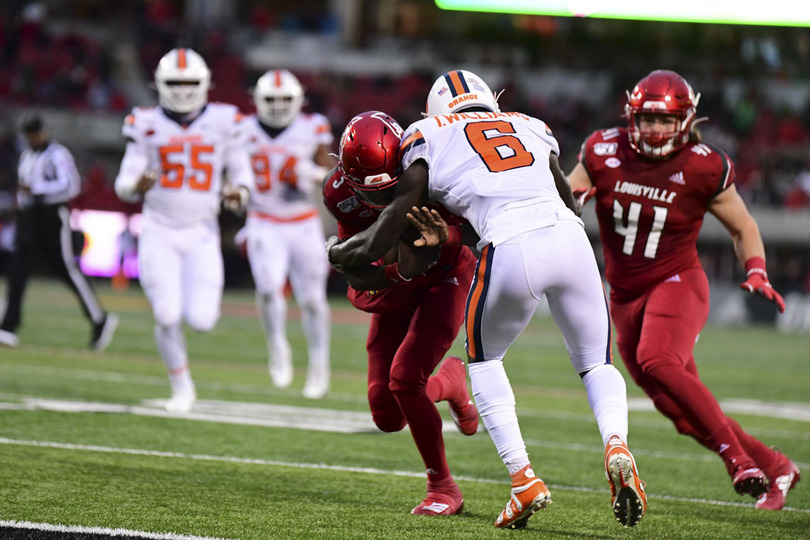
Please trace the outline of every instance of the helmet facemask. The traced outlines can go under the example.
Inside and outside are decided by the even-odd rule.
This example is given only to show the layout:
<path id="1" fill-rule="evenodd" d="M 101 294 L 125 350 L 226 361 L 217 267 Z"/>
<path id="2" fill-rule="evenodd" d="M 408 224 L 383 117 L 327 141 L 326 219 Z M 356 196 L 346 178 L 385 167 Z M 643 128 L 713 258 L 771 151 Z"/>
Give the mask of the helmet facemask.
<path id="1" fill-rule="evenodd" d="M 694 117 L 694 113 L 686 117 L 677 114 L 640 112 L 629 114 L 630 121 L 628 129 L 630 137 L 631 145 L 636 151 L 647 157 L 659 159 L 664 158 L 676 152 L 688 143 L 691 129 L 690 125 Z M 660 129 L 653 129 L 643 130 L 641 126 L 642 117 L 651 121 L 656 117 L 671 118 L 675 120 L 674 130 L 666 132 Z"/>

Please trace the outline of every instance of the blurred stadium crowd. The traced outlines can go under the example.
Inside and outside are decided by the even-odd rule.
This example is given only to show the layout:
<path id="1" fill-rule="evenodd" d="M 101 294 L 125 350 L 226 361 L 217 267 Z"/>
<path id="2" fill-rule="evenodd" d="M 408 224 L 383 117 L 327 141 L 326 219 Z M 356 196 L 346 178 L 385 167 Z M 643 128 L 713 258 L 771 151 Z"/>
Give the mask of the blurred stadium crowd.
<path id="1" fill-rule="evenodd" d="M 112 185 L 124 148 L 120 133 L 121 120 L 133 105 L 156 105 L 156 95 L 149 87 L 158 58 L 175 46 L 191 46 L 205 58 L 214 73 L 211 100 L 233 103 L 246 112 L 254 112 L 249 90 L 261 73 L 272 67 L 292 70 L 306 87 L 308 110 L 325 113 L 337 135 L 357 111 L 384 109 L 406 125 L 420 117 L 426 93 L 436 74 L 460 66 L 482 74 L 494 88 L 505 88 L 500 102 L 504 110 L 524 110 L 548 122 L 561 145 L 563 170 L 572 168 L 581 142 L 591 131 L 619 123 L 626 89 L 653 68 L 678 70 L 702 96 L 697 115 L 710 117 L 702 126 L 703 139 L 723 147 L 737 164 L 738 189 L 754 212 L 788 213 L 805 225 L 810 213 L 810 29 L 589 19 L 441 11 L 432 0 L 101 0 L 5 0 L 0 7 L 0 104 L 5 112 L 0 120 L 0 209 L 7 217 L 12 209 L 19 144 L 18 119 L 29 110 L 41 111 L 52 124 L 55 137 L 73 150 L 87 187 L 75 204 L 83 208 L 136 212 L 115 197 Z M 806 232 L 786 242 L 775 241 L 764 231 L 774 265 L 771 279 L 785 292 L 810 292 L 810 241 Z M 740 277 L 724 234 L 715 255 L 707 255 L 706 266 L 710 276 L 730 280 Z M 776 227 L 776 237 L 787 232 L 791 223 L 782 219 Z"/>

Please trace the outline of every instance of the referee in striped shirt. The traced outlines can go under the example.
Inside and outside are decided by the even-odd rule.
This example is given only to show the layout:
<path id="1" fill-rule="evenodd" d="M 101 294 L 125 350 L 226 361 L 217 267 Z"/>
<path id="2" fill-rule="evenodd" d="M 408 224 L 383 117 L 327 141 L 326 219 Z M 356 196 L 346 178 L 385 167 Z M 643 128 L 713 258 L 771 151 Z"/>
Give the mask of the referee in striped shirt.
<path id="1" fill-rule="evenodd" d="M 72 244 L 72 233 L 69 221 L 69 202 L 81 191 L 81 180 L 72 155 L 67 148 L 52 139 L 40 116 L 31 116 L 24 119 L 21 128 L 28 147 L 21 154 L 18 169 L 17 214 L 15 248 L 8 270 L 8 279 L 6 311 L 0 326 L 0 345 L 15 347 L 20 343 L 16 331 L 20 325 L 22 302 L 26 284 L 35 259 L 33 255 L 38 251 L 45 255 L 48 263 L 71 288 L 78 297 L 85 315 L 93 325 L 89 347 L 100 352 L 109 345 L 118 322 L 117 315 L 104 311 L 92 287 L 78 266 Z"/>

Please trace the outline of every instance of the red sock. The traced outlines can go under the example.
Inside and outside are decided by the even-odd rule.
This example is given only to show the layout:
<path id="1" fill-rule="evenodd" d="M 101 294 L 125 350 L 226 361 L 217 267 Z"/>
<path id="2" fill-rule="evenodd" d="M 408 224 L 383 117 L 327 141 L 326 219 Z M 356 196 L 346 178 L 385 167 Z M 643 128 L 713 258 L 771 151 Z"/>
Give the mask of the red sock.
<path id="1" fill-rule="evenodd" d="M 426 392 L 409 392 L 395 391 L 394 395 L 408 423 L 412 436 L 428 472 L 428 478 L 438 482 L 450 477 L 449 467 L 446 462 L 442 431 L 442 420 L 438 411 Z"/>
<path id="2" fill-rule="evenodd" d="M 745 451 L 756 463 L 762 471 L 768 471 L 778 464 L 778 457 L 776 453 L 760 441 L 754 437 L 745 432 L 737 422 L 729 418 L 729 423 L 741 445 Z"/>

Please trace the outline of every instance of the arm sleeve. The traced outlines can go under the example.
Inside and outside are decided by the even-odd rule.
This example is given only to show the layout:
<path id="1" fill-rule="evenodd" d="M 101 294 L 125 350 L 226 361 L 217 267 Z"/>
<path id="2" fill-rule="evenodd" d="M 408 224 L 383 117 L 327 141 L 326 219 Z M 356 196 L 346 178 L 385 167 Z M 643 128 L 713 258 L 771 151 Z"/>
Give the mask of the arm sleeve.
<path id="1" fill-rule="evenodd" d="M 115 181 L 115 189 L 116 193 L 120 199 L 126 202 L 134 202 L 138 200 L 140 195 L 136 189 L 137 183 L 148 167 L 148 158 L 145 149 L 134 141 L 130 141 L 127 145 L 118 175 Z"/>
<path id="2" fill-rule="evenodd" d="M 49 162 L 45 163 L 44 168 L 44 182 L 38 185 L 36 195 L 54 195 L 65 194 L 66 198 L 71 199 L 79 194 L 81 190 L 81 182 L 79 174 L 72 156 L 68 150 L 59 147 L 57 151 L 54 151 Z"/>
<path id="3" fill-rule="evenodd" d="M 250 190 L 254 183 L 254 178 L 250 158 L 246 149 L 245 139 L 246 135 L 241 115 L 237 113 L 234 119 L 234 123 L 225 154 L 225 165 L 229 182 L 235 186 L 243 186 Z"/>

